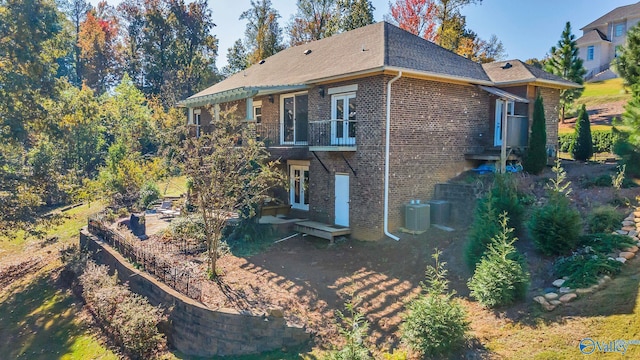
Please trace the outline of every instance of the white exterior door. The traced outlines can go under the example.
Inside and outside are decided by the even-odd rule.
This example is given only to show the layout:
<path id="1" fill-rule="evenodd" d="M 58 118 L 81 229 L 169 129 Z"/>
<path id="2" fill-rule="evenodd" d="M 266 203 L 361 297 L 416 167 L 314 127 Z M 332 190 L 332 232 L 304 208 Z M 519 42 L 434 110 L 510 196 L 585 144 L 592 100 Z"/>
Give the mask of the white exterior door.
<path id="1" fill-rule="evenodd" d="M 504 100 L 498 99 L 496 100 L 495 115 L 495 125 L 494 142 L 494 146 L 502 146 L 502 129 L 503 123 L 502 125 L 503 116 Z M 507 115 L 514 115 L 514 102 L 510 101 L 508 103 L 508 111 Z"/>
<path id="2" fill-rule="evenodd" d="M 299 165 L 290 165 L 290 204 L 294 209 L 309 210 L 309 166 Z"/>
<path id="3" fill-rule="evenodd" d="M 335 177 L 335 224 L 348 227 L 349 225 L 349 174 L 336 174 Z"/>
<path id="4" fill-rule="evenodd" d="M 332 139 L 332 145 L 351 145 L 355 144 L 356 108 L 356 97 L 355 93 L 348 93 L 344 94 L 332 95 L 332 123 L 332 127 L 331 131 Z"/>

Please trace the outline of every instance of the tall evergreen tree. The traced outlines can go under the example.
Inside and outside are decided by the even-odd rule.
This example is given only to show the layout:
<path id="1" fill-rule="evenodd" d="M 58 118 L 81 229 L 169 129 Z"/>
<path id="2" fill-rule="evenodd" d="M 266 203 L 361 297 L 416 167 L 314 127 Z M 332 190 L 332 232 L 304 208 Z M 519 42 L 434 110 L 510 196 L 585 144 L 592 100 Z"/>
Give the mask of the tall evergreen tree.
<path id="1" fill-rule="evenodd" d="M 570 22 L 567 22 L 557 45 L 551 47 L 549 59 L 546 61 L 545 66 L 546 71 L 559 76 L 565 79 L 579 84 L 583 84 L 583 77 L 586 72 L 583 66 L 583 61 L 578 56 L 578 50 L 575 35 L 572 34 Z M 560 94 L 560 121 L 564 123 L 566 111 L 570 108 L 573 103 L 581 94 L 584 89 L 580 88 L 578 89 L 570 89 L 562 90 Z"/>
<path id="2" fill-rule="evenodd" d="M 124 45 L 122 51 L 124 66 L 124 70 L 131 78 L 138 88 L 142 89 L 144 84 L 143 63 L 143 51 L 142 47 L 144 42 L 144 35 L 143 31 L 145 24 L 144 5 L 142 0 L 129 0 L 118 5 L 118 12 L 122 26 L 124 37 Z"/>
<path id="3" fill-rule="evenodd" d="M 74 55 L 73 57 L 75 76 L 69 81 L 79 87 L 82 83 L 82 70 L 81 49 L 79 45 L 80 28 L 82 23 L 85 21 L 87 13 L 92 9 L 91 4 L 84 0 L 68 0 L 63 3 L 63 9 L 67 15 L 73 26 L 74 44 Z"/>
<path id="4" fill-rule="evenodd" d="M 617 58 L 613 60 L 614 69 L 618 75 L 622 77 L 626 86 L 631 87 L 632 93 L 636 98 L 640 93 L 640 25 L 636 25 L 628 30 L 626 43 L 621 49 Z"/>
<path id="5" fill-rule="evenodd" d="M 249 66 L 247 50 L 244 45 L 242 39 L 237 39 L 234 43 L 232 47 L 228 49 L 227 56 L 227 65 L 223 68 L 222 72 L 224 76 L 228 76 L 245 69 Z"/>
<path id="6" fill-rule="evenodd" d="M 370 0 L 338 0 L 339 18 L 340 16 L 339 25 L 339 31 L 348 31 L 374 23 L 374 17 L 373 13 L 375 9 Z"/>
<path id="7" fill-rule="evenodd" d="M 579 112 L 575 128 L 575 134 L 574 143 L 571 145 L 570 149 L 572 156 L 575 160 L 584 161 L 588 160 L 593 154 L 593 148 L 592 137 L 590 127 L 590 123 L 587 111 L 586 110 L 586 106 L 583 104 Z"/>
<path id="8" fill-rule="evenodd" d="M 621 157 L 621 161 L 625 164 L 627 173 L 640 177 L 640 26 L 636 25 L 627 31 L 627 40 L 618 58 L 614 60 L 614 69 L 624 80 L 625 85 L 631 87 L 632 97 L 625 107 L 625 111 L 622 116 L 622 123 L 627 126 L 628 137 L 626 141 L 620 141 L 614 148 L 615 153 Z"/>
<path id="9" fill-rule="evenodd" d="M 337 32 L 337 24 L 338 20 L 337 7 L 337 0 L 297 0 L 297 11 L 295 15 L 291 20 L 287 28 L 290 40 L 290 45 L 294 46 L 329 37 Z"/>
<path id="10" fill-rule="evenodd" d="M 523 162 L 524 170 L 531 174 L 539 174 L 543 170 L 547 163 L 547 158 L 546 143 L 547 139 L 546 132 L 546 122 L 542 97 L 538 95 L 534 104 L 533 119 L 529 143 Z"/>
<path id="11" fill-rule="evenodd" d="M 245 42 L 248 48 L 248 56 L 247 60 L 250 65 L 259 62 L 259 61 L 275 54 L 283 49 L 282 38 L 282 30 L 278 23 L 279 13 L 273 8 L 270 0 L 260 0 L 256 1 L 252 0 L 250 9 L 241 13 L 240 20 L 247 20 L 245 35 Z"/>

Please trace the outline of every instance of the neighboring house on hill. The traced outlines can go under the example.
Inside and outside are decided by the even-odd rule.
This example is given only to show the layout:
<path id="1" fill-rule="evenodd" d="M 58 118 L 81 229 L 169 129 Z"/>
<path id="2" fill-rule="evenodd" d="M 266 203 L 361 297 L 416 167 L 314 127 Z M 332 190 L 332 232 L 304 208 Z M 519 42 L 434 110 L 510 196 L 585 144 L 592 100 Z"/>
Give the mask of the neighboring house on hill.
<path id="1" fill-rule="evenodd" d="M 496 159 L 490 154 L 502 141 L 502 110 L 507 103 L 509 125 L 519 123 L 525 136 L 508 137 L 508 145 L 526 145 L 534 98 L 539 93 L 544 98 L 549 148 L 556 151 L 559 90 L 580 86 L 516 60 L 480 65 L 386 22 L 381 22 L 327 38 L 287 49 L 182 101 L 182 105 L 188 108 L 188 122 L 196 133 L 208 130 L 220 111 L 235 105 L 238 113 L 267 145 L 272 156 L 280 159 L 291 180 L 287 203 L 291 204 L 294 215 L 325 223 L 349 227 L 354 238 L 365 240 L 377 240 L 391 234 L 384 231 L 385 219 L 391 232 L 403 225 L 402 207 L 412 199 L 432 199 L 435 185 L 451 178 L 475 165 L 475 159 Z"/>
<path id="2" fill-rule="evenodd" d="M 618 57 L 619 47 L 625 45 L 627 37 L 626 35 L 628 30 L 640 21 L 640 1 L 639 3 L 619 7 L 613 10 L 587 25 L 582 28 L 583 34 L 577 41 L 579 52 L 579 56 L 583 61 L 584 67 L 586 71 L 585 80 L 603 80 L 616 77 L 616 74 L 610 70 L 610 65 L 613 59 Z"/>

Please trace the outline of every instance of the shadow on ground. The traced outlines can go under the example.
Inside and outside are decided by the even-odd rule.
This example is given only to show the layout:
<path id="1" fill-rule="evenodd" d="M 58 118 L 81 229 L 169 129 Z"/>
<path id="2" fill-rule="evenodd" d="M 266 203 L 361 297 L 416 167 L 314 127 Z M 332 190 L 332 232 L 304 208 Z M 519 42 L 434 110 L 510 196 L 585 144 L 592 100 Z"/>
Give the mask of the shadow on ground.
<path id="1" fill-rule="evenodd" d="M 4 295 L 0 302 L 0 357 L 7 359 L 47 359 L 60 358 L 66 355 L 70 358 L 80 359 L 86 356 L 94 357 L 99 354 L 101 358 L 116 358 L 112 354 L 100 347 L 95 340 L 90 338 L 76 318 L 82 308 L 68 292 L 58 289 L 50 275 L 37 277 L 27 284 L 13 289 L 8 296 Z"/>

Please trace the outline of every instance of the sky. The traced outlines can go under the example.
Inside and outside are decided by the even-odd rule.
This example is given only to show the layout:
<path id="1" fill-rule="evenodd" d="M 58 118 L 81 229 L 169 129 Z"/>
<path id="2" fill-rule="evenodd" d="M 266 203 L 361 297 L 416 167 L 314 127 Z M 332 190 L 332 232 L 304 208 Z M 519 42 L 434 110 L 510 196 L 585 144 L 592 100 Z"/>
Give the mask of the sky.
<path id="1" fill-rule="evenodd" d="M 578 37 L 582 35 L 581 28 L 617 7 L 632 4 L 633 0 L 484 0 L 479 4 L 470 5 L 461 10 L 467 21 L 467 27 L 476 32 L 481 38 L 488 39 L 494 33 L 503 43 L 508 59 L 516 59 L 543 58 L 558 41 L 567 21 L 571 22 L 573 33 Z M 236 40 L 244 37 L 246 22 L 239 20 L 239 15 L 250 7 L 250 0 L 209 0 L 209 5 L 212 11 L 213 21 L 217 25 L 212 32 L 219 40 L 219 51 L 216 63 L 219 69 L 226 65 L 227 49 L 231 47 Z M 272 0 L 272 6 L 281 14 L 280 25 L 284 28 L 296 10 L 296 0 Z M 373 0 L 375 21 L 382 21 L 389 12 L 389 0 Z M 120 4 L 121 0 L 107 0 L 112 5 Z M 89 0 L 94 6 L 100 0 Z"/>

